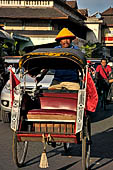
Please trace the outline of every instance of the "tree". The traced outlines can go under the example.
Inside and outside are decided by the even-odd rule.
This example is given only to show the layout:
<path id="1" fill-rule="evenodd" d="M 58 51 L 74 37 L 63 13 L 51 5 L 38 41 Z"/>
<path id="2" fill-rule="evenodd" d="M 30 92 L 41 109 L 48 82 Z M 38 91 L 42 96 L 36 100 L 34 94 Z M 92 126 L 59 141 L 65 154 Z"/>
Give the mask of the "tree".
<path id="1" fill-rule="evenodd" d="M 83 51 L 84 51 L 87 58 L 101 58 L 103 53 L 103 47 L 101 43 L 91 43 L 89 42 L 85 44 L 81 47 L 82 52 Z"/>
<path id="2" fill-rule="evenodd" d="M 89 42 L 85 44 L 81 47 L 82 52 L 83 51 L 84 51 L 87 58 L 91 58 L 92 57 L 92 53 L 95 48 L 96 48 L 96 44 L 93 44 Z"/>
<path id="3" fill-rule="evenodd" d="M 92 55 L 94 58 L 101 58 L 104 53 L 103 49 L 103 45 L 100 43 L 96 43 L 96 48 L 93 50 Z"/>

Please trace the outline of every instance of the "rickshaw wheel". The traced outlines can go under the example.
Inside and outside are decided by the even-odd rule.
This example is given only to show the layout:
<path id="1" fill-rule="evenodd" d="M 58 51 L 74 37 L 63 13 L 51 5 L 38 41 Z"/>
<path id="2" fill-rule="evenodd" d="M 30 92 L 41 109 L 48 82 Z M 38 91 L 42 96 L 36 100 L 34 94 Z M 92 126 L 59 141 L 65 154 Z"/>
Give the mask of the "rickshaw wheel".
<path id="1" fill-rule="evenodd" d="M 83 170 L 88 170 L 89 169 L 90 161 L 90 152 L 91 138 L 91 133 L 90 120 L 88 116 L 84 119 L 84 122 L 82 134 L 82 166 Z"/>
<path id="2" fill-rule="evenodd" d="M 13 149 L 12 147 L 13 151 L 13 159 L 16 164 L 18 167 L 22 167 L 24 163 L 27 153 L 28 147 L 28 141 L 22 142 L 18 141 L 17 137 L 16 132 L 14 132 L 13 137 Z"/>

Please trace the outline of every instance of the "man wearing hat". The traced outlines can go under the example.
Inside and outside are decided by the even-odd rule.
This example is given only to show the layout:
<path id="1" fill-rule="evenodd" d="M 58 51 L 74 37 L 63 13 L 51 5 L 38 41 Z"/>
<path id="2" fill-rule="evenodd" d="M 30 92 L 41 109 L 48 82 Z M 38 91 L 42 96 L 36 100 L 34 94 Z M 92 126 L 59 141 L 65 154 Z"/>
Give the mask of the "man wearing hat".
<path id="1" fill-rule="evenodd" d="M 63 86 L 69 82 L 77 83 L 77 88 L 79 88 L 78 81 L 79 83 L 79 73 L 77 69 L 70 69 L 66 70 L 55 70 L 55 73 L 54 78 L 52 82 L 52 85 L 54 85 L 58 84 L 62 86 L 62 84 L 60 83 L 64 82 L 63 85 Z M 56 48 L 74 48 L 75 50 L 79 50 L 79 48 L 77 46 L 73 45 L 72 44 L 72 40 L 76 38 L 76 36 L 70 31 L 66 28 L 64 28 L 57 34 L 59 35 L 57 35 L 55 40 L 58 42 L 59 42 L 60 45 L 55 47 Z M 52 88 L 51 86 L 50 88 Z"/>
<path id="2" fill-rule="evenodd" d="M 64 28 L 57 34 L 59 35 L 57 35 L 55 40 L 60 43 L 60 45 L 55 47 L 56 48 L 70 48 L 79 49 L 78 46 L 72 45 L 72 39 L 73 41 L 76 37 L 73 33 L 66 28 Z"/>
<path id="3" fill-rule="evenodd" d="M 60 89 L 64 87 L 65 88 L 72 90 L 79 90 L 80 87 L 79 82 L 79 73 L 77 69 L 72 70 L 74 69 L 63 70 L 65 69 L 59 70 L 60 69 L 56 70 L 55 69 L 54 80 L 53 78 L 52 83 L 50 87 L 48 88 L 51 89 Z M 70 31 L 66 28 L 63 28 L 58 34 L 55 39 L 58 43 L 59 41 L 59 46 L 54 47 L 57 48 L 74 48 L 75 50 L 79 50 L 78 46 L 72 45 L 72 40 L 76 38 L 76 36 Z M 44 77 L 48 70 L 43 70 L 45 71 L 41 73 L 41 77 L 37 77 L 37 81 L 41 80 Z"/>

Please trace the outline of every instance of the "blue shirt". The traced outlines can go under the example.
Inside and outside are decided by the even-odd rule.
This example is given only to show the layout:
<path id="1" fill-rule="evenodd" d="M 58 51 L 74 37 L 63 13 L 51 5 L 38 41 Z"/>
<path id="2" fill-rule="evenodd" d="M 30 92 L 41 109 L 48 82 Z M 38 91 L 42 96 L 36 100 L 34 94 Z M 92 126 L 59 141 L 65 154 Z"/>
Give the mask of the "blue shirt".
<path id="1" fill-rule="evenodd" d="M 77 69 L 66 69 L 68 70 L 63 69 L 61 70 L 55 70 L 54 80 L 61 82 L 79 82 L 79 73 Z M 70 49 L 71 48 L 73 48 L 77 50 L 79 49 L 77 46 L 71 45 Z M 62 48 L 60 44 L 59 46 L 54 47 L 56 48 Z"/>

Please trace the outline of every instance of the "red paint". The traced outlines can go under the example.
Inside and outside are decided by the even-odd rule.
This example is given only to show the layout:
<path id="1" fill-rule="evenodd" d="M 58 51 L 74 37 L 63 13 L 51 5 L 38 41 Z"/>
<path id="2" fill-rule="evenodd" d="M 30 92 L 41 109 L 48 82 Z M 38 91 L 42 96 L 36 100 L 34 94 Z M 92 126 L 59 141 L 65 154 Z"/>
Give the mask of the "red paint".
<path id="1" fill-rule="evenodd" d="M 42 97 L 40 97 L 41 110 L 42 109 L 62 109 L 76 111 L 77 107 L 77 103 L 78 93 L 44 93 Z"/>
<path id="2" fill-rule="evenodd" d="M 57 134 L 51 134 L 51 137 L 56 138 L 68 138 L 72 139 L 70 138 L 74 139 L 75 143 L 77 143 L 77 139 L 76 135 L 67 135 L 61 134 L 63 135 Z M 31 134 L 27 133 L 29 134 L 25 133 L 21 134 L 23 133 L 21 133 L 18 133 L 17 136 L 20 142 L 21 140 L 20 141 L 21 137 L 34 137 L 32 138 L 38 137 L 42 137 L 42 134 L 38 134 L 34 133 L 35 134 L 29 133 Z M 48 138 L 48 134 L 44 134 L 46 138 L 47 136 Z"/>
<path id="3" fill-rule="evenodd" d="M 103 37 L 103 40 L 106 41 L 113 41 L 113 37 Z"/>

